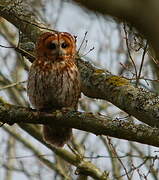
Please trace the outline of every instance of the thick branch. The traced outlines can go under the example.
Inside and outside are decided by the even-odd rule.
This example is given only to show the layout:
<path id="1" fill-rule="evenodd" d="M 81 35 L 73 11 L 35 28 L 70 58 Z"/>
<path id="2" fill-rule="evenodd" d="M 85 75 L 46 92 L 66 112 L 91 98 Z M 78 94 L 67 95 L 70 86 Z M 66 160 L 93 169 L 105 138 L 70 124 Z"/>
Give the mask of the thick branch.
<path id="1" fill-rule="evenodd" d="M 134 116 L 135 117 L 139 120 L 151 126 L 154 126 L 159 127 L 159 98 L 156 93 L 152 93 L 141 88 L 136 88 L 127 80 L 126 79 L 119 76 L 114 76 L 109 73 L 97 68 L 93 67 L 91 64 L 80 59 L 78 59 L 78 66 L 81 73 L 82 82 L 83 88 L 82 90 L 85 95 L 89 97 L 106 100 L 112 103 L 129 114 Z"/>
<path id="2" fill-rule="evenodd" d="M 39 26 L 43 27 L 43 25 L 41 23 L 37 21 L 37 19 L 33 13 L 28 10 L 29 8 L 30 7 L 26 7 L 26 3 L 24 6 L 20 0 L 19 4 L 17 0 L 12 0 L 5 1 L 7 0 L 1 0 L 0 3 L 0 16 L 4 18 L 11 23 L 16 26 L 19 30 L 25 34 L 27 34 L 28 38 L 29 38 L 33 41 L 36 41 L 37 36 L 41 33 L 43 29 L 36 28 Z"/>
<path id="3" fill-rule="evenodd" d="M 149 127 L 145 125 L 136 125 L 132 123 L 123 121 L 117 119 L 113 120 L 109 117 L 97 114 L 88 113 L 80 112 L 73 112 L 63 113 L 59 111 L 60 112 L 55 112 L 51 114 L 41 113 L 28 108 L 20 107 L 12 105 L 6 104 L 1 103 L 0 108 L 0 120 L 1 122 L 10 124 L 17 123 L 24 123 L 43 124 L 58 125 L 68 127 L 70 127 L 82 130 L 93 133 L 97 135 L 106 135 L 122 139 L 124 139 L 138 142 L 155 146 L 159 147 L 159 133 L 158 129 Z"/>

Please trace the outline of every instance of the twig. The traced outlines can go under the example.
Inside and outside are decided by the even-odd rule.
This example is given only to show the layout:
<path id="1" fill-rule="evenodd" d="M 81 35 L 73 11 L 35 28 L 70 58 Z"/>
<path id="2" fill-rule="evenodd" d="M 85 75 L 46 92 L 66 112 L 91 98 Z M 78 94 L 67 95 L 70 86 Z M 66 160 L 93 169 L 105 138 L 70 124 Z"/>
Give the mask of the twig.
<path id="1" fill-rule="evenodd" d="M 141 74 L 142 70 L 145 57 L 146 52 L 147 50 L 148 42 L 146 42 L 146 45 L 145 45 L 143 53 L 140 67 L 138 75 L 136 79 L 136 88 L 138 86 Z"/>
<path id="2" fill-rule="evenodd" d="M 78 50 L 77 49 L 77 54 L 78 54 L 80 50 L 86 39 L 87 33 L 89 32 L 86 31 L 83 39 Z"/>
<path id="3" fill-rule="evenodd" d="M 8 88 L 11 88 L 22 83 L 26 83 L 27 81 L 26 80 L 24 81 L 16 82 L 2 87 L 0 87 L 0 91 Z"/>
<path id="4" fill-rule="evenodd" d="M 108 136 L 107 138 L 108 142 L 113 152 L 117 158 L 123 168 L 128 179 L 129 180 L 130 180 L 130 178 L 128 174 L 128 172 L 125 166 L 120 158 L 117 153 L 112 143 L 110 138 Z"/>
<path id="5" fill-rule="evenodd" d="M 126 28 L 126 24 L 124 23 L 123 25 L 125 26 L 123 26 L 126 38 L 125 37 L 126 41 L 126 45 L 128 50 L 128 54 L 131 61 L 133 65 L 135 72 L 136 80 L 137 78 L 137 69 L 134 61 L 131 55 L 128 41 L 128 34 Z"/>

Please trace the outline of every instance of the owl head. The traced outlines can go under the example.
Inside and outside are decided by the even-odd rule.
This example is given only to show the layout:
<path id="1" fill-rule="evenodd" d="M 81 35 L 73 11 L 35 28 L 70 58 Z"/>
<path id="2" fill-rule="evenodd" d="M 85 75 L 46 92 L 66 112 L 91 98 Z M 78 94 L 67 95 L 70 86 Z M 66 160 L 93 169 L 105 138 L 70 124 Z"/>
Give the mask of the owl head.
<path id="1" fill-rule="evenodd" d="M 64 32 L 54 32 L 56 33 L 49 32 L 45 32 L 47 33 L 43 33 L 39 38 L 37 42 L 36 49 L 36 53 L 37 57 L 41 57 L 47 60 L 56 61 L 64 60 L 67 58 L 74 57 L 76 53 L 76 44 L 75 39 L 71 34 Z"/>

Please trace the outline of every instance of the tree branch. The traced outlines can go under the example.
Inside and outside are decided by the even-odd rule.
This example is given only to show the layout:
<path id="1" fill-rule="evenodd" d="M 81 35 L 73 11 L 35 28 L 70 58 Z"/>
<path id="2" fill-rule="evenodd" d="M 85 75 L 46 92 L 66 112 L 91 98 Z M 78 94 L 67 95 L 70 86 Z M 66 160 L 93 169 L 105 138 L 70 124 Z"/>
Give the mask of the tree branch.
<path id="1" fill-rule="evenodd" d="M 29 8 L 27 2 L 23 1 L 14 0 L 10 0 L 6 1 L 7 0 L 1 0 L 0 3 L 0 16 L 2 17 L 17 27 L 17 29 L 23 33 L 27 38 L 33 42 L 36 42 L 37 38 L 40 34 L 45 32 L 48 31 L 52 31 L 56 32 L 54 30 L 50 29 L 47 27 L 42 23 L 38 21 L 38 19 L 33 12 L 29 11 L 30 7 Z"/>
<path id="2" fill-rule="evenodd" d="M 122 139 L 131 140 L 129 141 L 134 141 L 159 147 L 159 132 L 157 128 L 152 128 L 148 126 L 144 125 L 136 125 L 130 122 L 120 121 L 122 120 L 116 119 L 113 120 L 109 117 L 98 114 L 95 114 L 83 112 L 70 112 L 66 113 L 59 111 L 54 112 L 51 114 L 40 112 L 36 112 L 36 111 L 29 108 L 21 107 L 3 103 L 1 103 L 0 106 L 0 120 L 1 122 L 11 124 L 18 123 L 22 124 L 23 123 L 42 124 L 46 124 L 62 126 L 74 128 L 82 130 L 93 133 L 97 135 L 106 135 Z"/>
<path id="3" fill-rule="evenodd" d="M 85 95 L 89 97 L 94 98 L 106 100 L 117 106 L 119 108 L 123 110 L 129 114 L 134 116 L 135 117 L 139 120 L 151 126 L 159 127 L 159 97 L 154 93 L 148 91 L 142 88 L 137 88 L 132 85 L 128 80 L 119 76 L 115 76 L 103 70 L 93 67 L 90 63 L 86 62 L 81 59 L 78 59 L 78 66 L 81 74 L 82 84 L 82 90 Z"/>
<path id="4" fill-rule="evenodd" d="M 31 40 L 35 42 L 37 37 L 39 36 L 43 29 L 36 28 L 39 27 L 44 27 L 42 23 L 38 22 L 36 17 L 33 13 L 29 11 L 29 7 L 23 5 L 23 2 L 20 1 L 19 4 L 17 0 L 9 1 L 11 0 L 5 1 L 7 0 L 1 0 L 0 5 L 0 16 L 2 17 L 14 25 L 22 32 L 25 34 L 27 34 Z"/>

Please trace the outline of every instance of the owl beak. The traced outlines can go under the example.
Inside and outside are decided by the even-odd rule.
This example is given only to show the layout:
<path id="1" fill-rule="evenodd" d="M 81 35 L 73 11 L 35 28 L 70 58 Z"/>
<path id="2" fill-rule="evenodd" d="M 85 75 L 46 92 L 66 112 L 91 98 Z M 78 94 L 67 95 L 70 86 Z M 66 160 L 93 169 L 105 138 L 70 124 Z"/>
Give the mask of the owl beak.
<path id="1" fill-rule="evenodd" d="M 59 57 L 63 55 L 61 51 L 59 51 L 58 54 Z"/>
<path id="2" fill-rule="evenodd" d="M 56 54 L 57 57 L 59 57 L 63 56 L 62 52 L 59 47 Z"/>
<path id="3" fill-rule="evenodd" d="M 61 51 L 60 52 L 60 48 L 59 51 L 58 49 L 54 55 L 56 58 L 56 60 L 60 60 L 60 62 L 63 58 L 63 55 Z"/>

